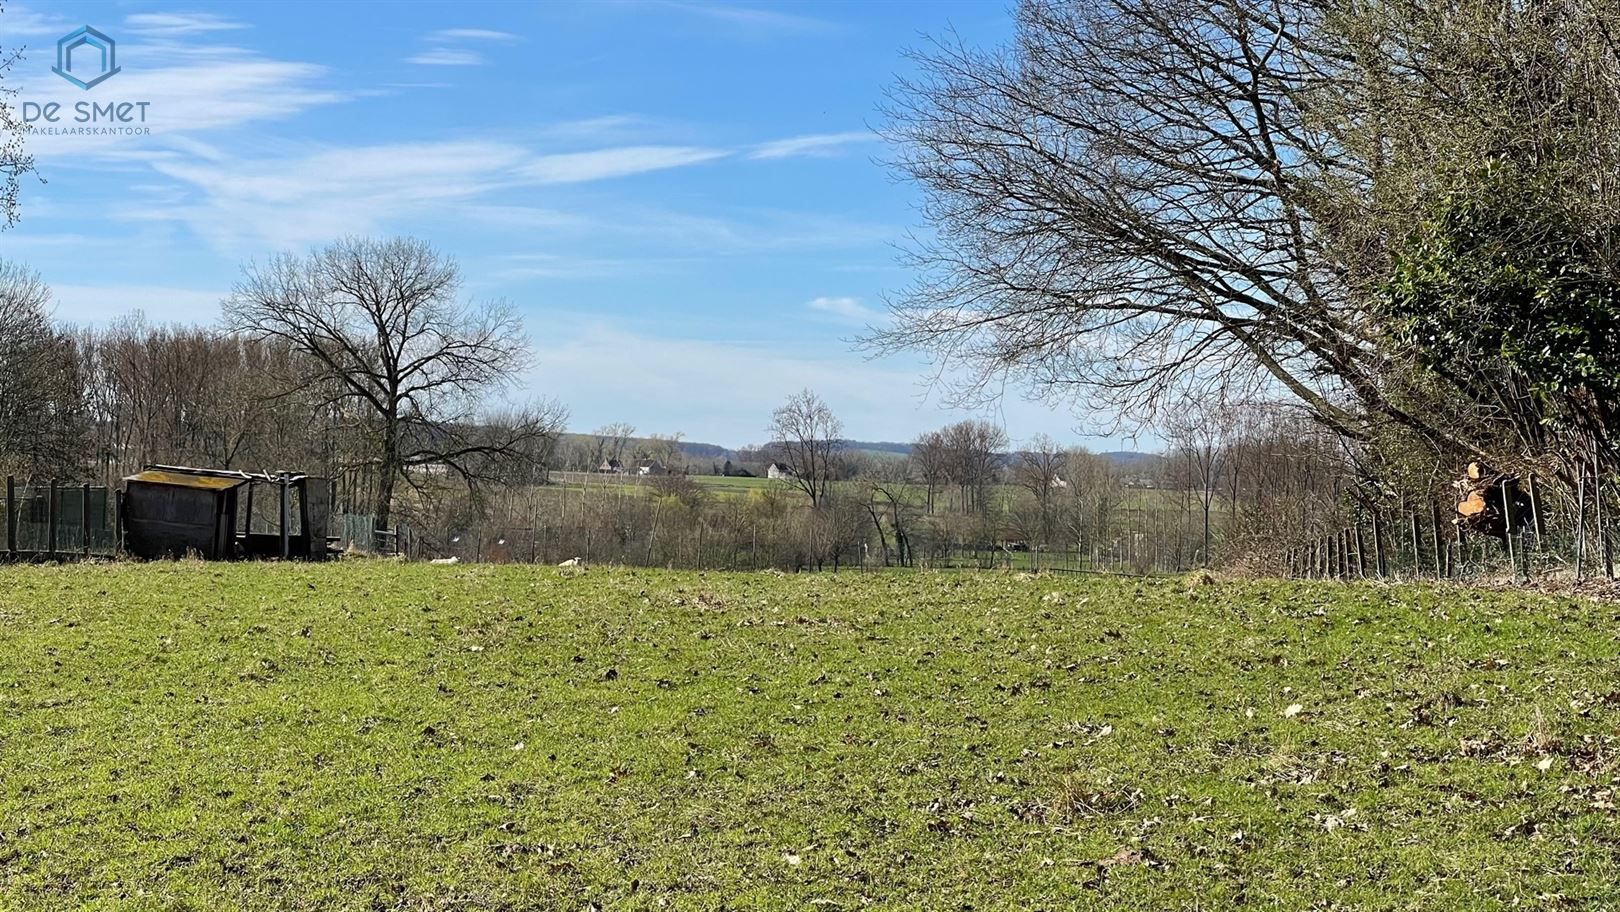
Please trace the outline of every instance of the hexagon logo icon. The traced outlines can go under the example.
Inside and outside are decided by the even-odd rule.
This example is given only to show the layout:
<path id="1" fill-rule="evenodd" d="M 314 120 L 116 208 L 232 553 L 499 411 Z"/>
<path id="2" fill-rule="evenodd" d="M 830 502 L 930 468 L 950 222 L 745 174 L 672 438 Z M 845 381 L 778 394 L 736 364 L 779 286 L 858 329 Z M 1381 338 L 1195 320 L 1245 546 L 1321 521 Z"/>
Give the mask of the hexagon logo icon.
<path id="1" fill-rule="evenodd" d="M 57 57 L 53 72 L 86 91 L 120 72 L 116 62 L 116 42 L 109 36 L 90 26 L 84 26 L 59 39 L 57 46 Z"/>

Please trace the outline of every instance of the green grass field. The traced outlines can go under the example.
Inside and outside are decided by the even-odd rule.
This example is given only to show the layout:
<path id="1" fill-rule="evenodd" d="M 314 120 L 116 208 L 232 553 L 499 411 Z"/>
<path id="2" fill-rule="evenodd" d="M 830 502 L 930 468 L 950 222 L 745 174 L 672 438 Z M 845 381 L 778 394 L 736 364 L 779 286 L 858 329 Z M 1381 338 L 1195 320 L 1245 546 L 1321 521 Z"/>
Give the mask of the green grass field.
<path id="1" fill-rule="evenodd" d="M 747 575 L 362 563 L 318 566 L 178 564 L 0 568 L 0 909 L 209 909 L 1404 909 L 1609 908 L 1620 902 L 1620 830 L 1614 818 L 1620 686 L 1613 605 L 1443 588 L 1027 577 L 994 573 Z"/>

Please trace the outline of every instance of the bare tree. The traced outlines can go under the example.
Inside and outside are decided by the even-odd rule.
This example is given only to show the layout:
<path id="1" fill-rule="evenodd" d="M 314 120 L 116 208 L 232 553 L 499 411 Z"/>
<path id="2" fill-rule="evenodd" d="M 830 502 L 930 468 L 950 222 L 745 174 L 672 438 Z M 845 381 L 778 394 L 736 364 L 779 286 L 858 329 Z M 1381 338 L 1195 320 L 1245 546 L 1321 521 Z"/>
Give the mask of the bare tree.
<path id="1" fill-rule="evenodd" d="M 1185 490 L 1196 492 L 1202 515 L 1202 566 L 1209 566 L 1212 562 L 1211 548 L 1212 540 L 1211 517 L 1214 501 L 1228 462 L 1225 450 L 1229 409 L 1188 397 L 1168 423 L 1168 434 L 1173 454 L 1184 461 L 1187 469 Z"/>
<path id="2" fill-rule="evenodd" d="M 808 496 L 813 508 L 821 506 L 835 476 L 837 455 L 842 448 L 842 424 L 823 400 L 808 388 L 788 398 L 785 404 L 774 411 L 769 431 L 779 461 L 789 469 L 792 482 Z"/>
<path id="3" fill-rule="evenodd" d="M 1059 488 L 1070 484 L 1063 476 L 1067 454 L 1052 438 L 1044 434 L 1036 434 L 1018 454 L 1013 473 L 1017 484 L 1031 492 L 1037 502 L 1040 540 L 1042 544 L 1050 544 L 1052 533 L 1052 505 Z"/>
<path id="4" fill-rule="evenodd" d="M 917 475 L 923 483 L 926 491 L 925 512 L 930 515 L 935 511 L 936 497 L 939 490 L 948 479 L 947 455 L 942 435 L 938 430 L 920 435 L 912 444 L 911 457 Z"/>
<path id="5" fill-rule="evenodd" d="M 0 228 L 8 228 L 16 224 L 19 217 L 21 177 L 35 171 L 34 158 L 26 152 L 24 137 L 30 132 L 30 126 L 21 119 L 11 100 L 16 96 L 18 89 L 0 85 Z M 22 55 L 21 48 L 0 48 L 0 81 L 5 78 Z M 4 14 L 4 5 L 0 3 L 0 15 Z"/>
<path id="6" fill-rule="evenodd" d="M 73 338 L 51 326 L 47 311 L 51 291 L 39 275 L 17 264 L 0 259 L 0 467 L 33 475 L 76 476 L 81 472 L 86 417 L 80 359 Z"/>
<path id="7" fill-rule="evenodd" d="M 419 484 L 421 470 L 453 472 L 471 486 L 533 459 L 536 445 L 559 434 L 562 409 L 554 404 L 506 413 L 499 422 L 489 422 L 481 411 L 491 395 L 511 385 L 530 359 L 517 314 L 505 303 L 464 304 L 457 301 L 461 275 L 455 262 L 421 241 L 410 239 L 373 240 L 349 238 L 303 256 L 283 254 L 262 265 L 250 264 L 223 307 L 228 325 L 254 339 L 280 339 L 308 356 L 313 370 L 296 380 L 303 386 L 328 390 L 328 403 L 346 410 L 369 442 L 366 464 L 375 472 L 374 522 L 385 529 L 394 506 L 396 483 Z"/>
<path id="8" fill-rule="evenodd" d="M 1365 435 L 1371 415 L 1408 426 L 1430 439 L 1460 446 L 1451 431 L 1389 393 L 1376 320 L 1370 320 L 1342 266 L 1351 254 L 1332 229 L 1353 215 L 1345 206 L 1370 186 L 1372 163 L 1346 146 L 1347 129 L 1371 134 L 1377 124 L 1343 123 L 1335 104 L 1353 49 L 1334 27 L 1333 5 L 1315 0 L 1025 0 L 1017 7 L 1017 36 L 1006 49 L 980 51 L 944 41 L 917 58 L 922 73 L 894 89 L 889 115 L 898 171 L 920 185 L 932 238 L 909 258 L 920 279 L 894 302 L 894 326 L 869 340 L 878 350 L 919 349 L 964 368 L 975 390 L 995 391 L 1010 372 L 1049 397 L 1083 396 L 1099 406 L 1149 421 L 1184 388 L 1285 390 L 1342 434 Z"/>
<path id="9" fill-rule="evenodd" d="M 965 420 L 945 427 L 939 433 L 944 452 L 947 476 L 958 488 L 958 508 L 965 514 L 983 514 L 988 507 L 987 493 L 997 479 L 1005 450 L 1009 442 L 1006 432 L 999 426 L 983 420 Z"/>
<path id="10" fill-rule="evenodd" d="M 589 470 L 593 471 L 611 460 L 622 464 L 626 448 L 635 433 L 635 426 L 625 422 L 615 422 L 601 426 L 592 432 L 594 443 L 594 461 Z"/>

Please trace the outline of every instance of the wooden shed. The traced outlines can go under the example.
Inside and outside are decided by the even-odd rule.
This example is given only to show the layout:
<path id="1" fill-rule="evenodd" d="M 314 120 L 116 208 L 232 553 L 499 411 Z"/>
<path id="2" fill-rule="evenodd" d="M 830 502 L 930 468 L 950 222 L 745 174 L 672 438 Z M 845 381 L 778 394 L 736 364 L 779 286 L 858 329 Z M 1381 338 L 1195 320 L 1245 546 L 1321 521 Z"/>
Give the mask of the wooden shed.
<path id="1" fill-rule="evenodd" d="M 328 532 L 332 483 L 327 479 L 292 473 L 261 473 L 156 465 L 125 479 L 122 513 L 125 551 L 142 558 L 180 557 L 190 553 L 212 560 L 264 557 L 323 560 L 330 556 Z"/>
<path id="2" fill-rule="evenodd" d="M 122 516 L 126 551 L 141 558 L 181 557 L 193 552 L 205 559 L 220 560 L 235 556 L 236 520 L 239 488 L 248 483 L 248 477 L 184 472 L 165 467 L 148 469 L 125 479 Z"/>

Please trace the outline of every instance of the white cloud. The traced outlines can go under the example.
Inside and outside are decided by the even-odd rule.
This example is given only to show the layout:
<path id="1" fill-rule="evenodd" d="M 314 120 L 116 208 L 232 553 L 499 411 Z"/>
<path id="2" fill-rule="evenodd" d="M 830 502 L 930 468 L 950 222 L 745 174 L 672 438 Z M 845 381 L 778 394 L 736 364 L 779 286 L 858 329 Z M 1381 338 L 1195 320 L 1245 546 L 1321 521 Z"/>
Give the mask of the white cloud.
<path id="1" fill-rule="evenodd" d="M 245 24 L 211 13 L 137 13 L 126 16 L 123 22 L 124 29 L 137 34 L 167 38 L 246 28 Z"/>
<path id="2" fill-rule="evenodd" d="M 667 9 L 753 31 L 764 32 L 792 32 L 797 33 L 833 31 L 836 27 L 835 23 L 824 20 L 773 10 L 708 2 L 680 2 L 676 0 L 665 0 L 657 5 Z"/>
<path id="3" fill-rule="evenodd" d="M 324 149 L 300 156 L 206 164 L 189 161 L 159 160 L 150 164 L 156 171 L 189 185 L 202 194 L 200 202 L 131 213 L 132 218 L 184 221 L 199 235 L 228 250 L 254 249 L 266 243 L 278 249 L 294 248 L 348 234 L 370 233 L 381 229 L 388 220 L 467 200 L 497 188 L 528 155 L 521 147 L 499 143 L 467 141 Z"/>
<path id="4" fill-rule="evenodd" d="M 861 304 L 856 298 L 844 296 L 840 297 L 823 296 L 811 300 L 808 304 L 809 309 L 820 313 L 827 314 L 846 322 L 855 323 L 869 323 L 877 321 L 882 315 L 878 312 Z"/>
<path id="5" fill-rule="evenodd" d="M 684 146 L 648 146 L 621 147 L 580 152 L 545 155 L 536 158 L 521 169 L 523 174 L 543 184 L 578 183 L 656 171 L 703 163 L 728 156 L 730 152 L 724 149 Z"/>
<path id="6" fill-rule="evenodd" d="M 475 66 L 484 63 L 484 57 L 476 51 L 460 48 L 437 47 L 429 49 L 407 58 L 406 62 L 419 65 L 444 66 Z"/>
<path id="7" fill-rule="evenodd" d="M 869 142 L 875 139 L 873 134 L 865 132 L 844 132 L 840 133 L 812 134 L 767 142 L 755 146 L 749 157 L 755 159 L 777 159 L 801 156 L 825 156 L 834 154 L 843 147 L 858 143 Z"/>
<path id="8" fill-rule="evenodd" d="M 160 156 L 186 134 L 290 117 L 311 108 L 351 100 L 356 93 L 323 87 L 322 82 L 330 74 L 326 67 L 307 63 L 271 59 L 235 49 L 173 51 L 150 47 L 147 66 L 127 67 L 106 85 L 117 85 L 117 99 L 147 101 L 145 124 L 152 135 L 114 138 L 36 133 L 28 139 L 29 151 L 42 161 L 57 158 L 85 160 Z M 85 99 L 42 65 L 30 68 L 17 82 L 18 101 L 62 104 L 63 120 L 58 127 L 72 127 L 73 105 Z"/>
<path id="9" fill-rule="evenodd" d="M 487 41 L 505 43 L 521 41 L 522 37 L 516 34 L 496 30 L 476 28 L 448 28 L 429 33 L 423 40 L 439 42 L 470 41 Z"/>
<path id="10" fill-rule="evenodd" d="M 48 36 L 59 37 L 77 26 L 73 21 L 50 15 L 22 6 L 8 6 L 0 15 L 0 36 L 5 36 L 4 46 L 10 51 L 15 37 Z"/>

